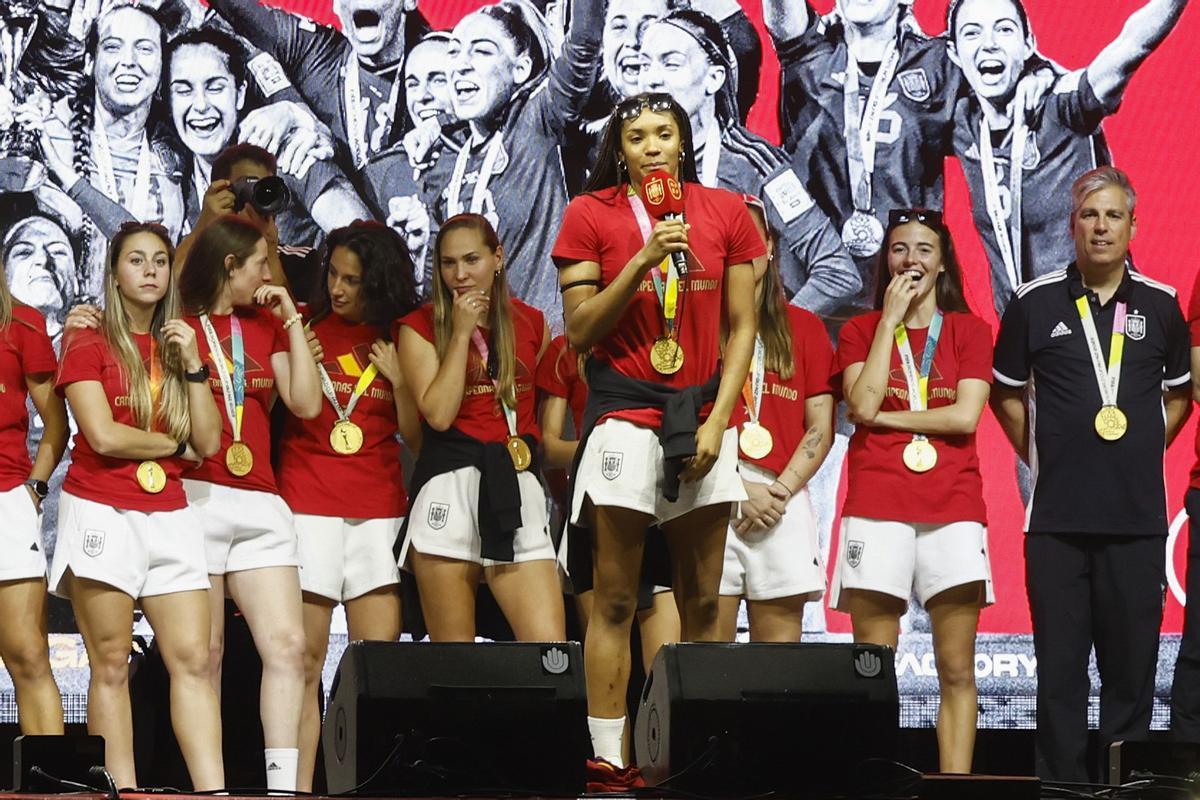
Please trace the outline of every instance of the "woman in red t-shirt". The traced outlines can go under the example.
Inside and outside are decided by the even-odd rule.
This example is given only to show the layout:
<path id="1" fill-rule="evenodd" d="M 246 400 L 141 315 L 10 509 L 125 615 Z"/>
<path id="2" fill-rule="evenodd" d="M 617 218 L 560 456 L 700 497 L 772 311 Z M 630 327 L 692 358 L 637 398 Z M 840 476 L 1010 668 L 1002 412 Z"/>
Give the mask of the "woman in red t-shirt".
<path id="1" fill-rule="evenodd" d="M 19 705 L 20 731 L 27 735 L 63 734 L 62 701 L 48 661 L 46 602 L 46 562 L 41 534 L 41 504 L 50 490 L 47 483 L 65 451 L 69 430 L 64 401 L 53 391 L 57 362 L 42 315 L 32 307 L 13 301 L 4 275 L 0 271 L 0 518 L 6 521 L 0 532 L 0 620 L 22 619 L 26 623 L 0 625 L 0 656 L 12 678 Z M 30 398 L 44 426 L 34 461 L 30 461 L 27 444 L 30 421 L 25 399 Z"/>
<path id="2" fill-rule="evenodd" d="M 538 444 L 533 391 L 537 365 L 550 340 L 541 312 L 509 296 L 503 247 L 486 217 L 464 213 L 446 220 L 435 239 L 433 300 L 402 319 L 398 340 L 404 378 L 424 422 L 421 454 L 415 467 L 404 550 L 415 574 L 430 638 L 436 641 L 472 641 L 475 635 L 475 594 L 481 578 L 486 581 L 519 641 L 561 641 L 565 636 L 564 612 L 546 514 L 545 495 L 533 469 L 532 454 Z"/>
<path id="3" fill-rule="evenodd" d="M 991 386 L 992 338 L 990 327 L 969 311 L 962 292 L 961 273 L 949 232 L 937 210 L 892 210 L 878 275 L 877 310 L 853 318 L 840 332 L 836 366 L 851 420 L 858 425 L 848 449 L 848 481 L 837 567 L 829 605 L 851 614 L 855 640 L 897 647 L 899 619 L 914 591 L 930 615 L 941 697 L 938 724 L 941 772 L 970 772 L 977 712 L 974 673 L 974 645 L 980 607 L 993 601 L 986 537 L 986 514 L 974 435 Z"/>
<path id="4" fill-rule="evenodd" d="M 295 529 L 291 512 L 278 493 L 271 462 L 269 411 L 277 395 L 294 415 L 306 420 L 316 417 L 324 406 L 316 364 L 292 298 L 283 287 L 269 285 L 269 249 L 261 228 L 241 217 L 228 214 L 205 227 L 193 240 L 179 278 L 181 300 L 190 325 L 203 340 L 211 368 L 210 383 L 223 414 L 220 449 L 187 475 L 184 485 L 189 503 L 199 512 L 204 529 L 213 619 L 211 649 L 214 684 L 219 686 L 224 634 L 224 601 L 227 591 L 246 619 L 263 663 L 261 693 L 268 789 L 296 789 L 299 726 L 303 702 L 305 645 Z"/>
<path id="5" fill-rule="evenodd" d="M 592 543 L 580 532 L 572 548 L 592 546 L 594 554 L 594 609 L 585 644 L 590 727 L 597 764 L 596 782 L 604 782 L 612 766 L 621 767 L 626 685 L 630 659 L 629 640 L 646 532 L 653 524 L 661 525 L 671 553 L 673 582 L 684 641 L 718 639 L 718 593 L 730 504 L 746 498 L 736 474 L 736 434 L 730 423 L 750 363 L 755 331 L 752 261 L 766 252 L 739 195 L 699 185 L 687 112 L 669 95 L 653 93 L 632 96 L 613 109 L 585 192 L 569 203 L 553 253 L 560 270 L 567 338 L 578 352 L 589 352 L 589 405 L 600 419 L 586 435 L 576 474 L 571 523 L 592 531 Z M 681 192 L 685 218 L 653 222 L 647 211 L 643 179 L 655 172 L 666 172 L 671 180 L 650 178 L 655 202 L 670 192 Z M 729 333 L 722 359 L 721 332 Z"/>
<path id="6" fill-rule="evenodd" d="M 325 240 L 321 288 L 312 306 L 309 337 L 317 357 L 325 403 L 318 418 L 307 420 L 288 414 L 284 423 L 276 468 L 280 493 L 294 513 L 299 555 L 307 655 L 298 788 L 310 792 L 320 729 L 317 693 L 328 645 L 332 613 L 338 603 L 344 603 L 350 640 L 397 641 L 401 632 L 399 577 L 393 547 L 407 507 L 397 432 L 414 451 L 419 447 L 420 429 L 415 407 L 403 382 L 391 329 L 395 321 L 419 306 L 413 266 L 401 236 L 383 223 L 362 221 L 332 231 Z"/>
<path id="7" fill-rule="evenodd" d="M 817 521 L 807 489 L 833 443 L 833 401 L 829 378 L 834 352 L 824 325 L 813 313 L 787 303 L 761 201 L 746 195 L 746 204 L 768 248 L 769 258 L 756 285 L 759 324 L 751 370 L 744 385 L 739 410 L 743 419 L 739 440 L 739 472 L 749 499 L 740 504 L 727 533 L 720 606 L 722 639 L 735 641 L 740 601 L 746 599 L 751 641 L 799 642 L 802 635 L 804 603 L 822 598 L 825 590 L 825 570 L 820 555 Z"/>
<path id="8" fill-rule="evenodd" d="M 178 300 L 171 268 L 172 248 L 166 228 L 153 223 L 125 223 L 110 242 L 105 281 L 105 305 L 98 330 L 73 325 L 64 342 L 56 389 L 67 397 L 79 427 L 59 505 L 57 545 L 49 582 L 53 591 L 70 598 L 89 657 L 88 732 L 105 738 L 105 765 L 119 787 L 136 786 L 128 666 L 134 605 L 139 604 L 151 623 L 171 679 L 171 715 L 189 773 L 196 790 L 224 789 L 219 704 L 208 669 L 210 618 L 203 532 L 198 515 L 188 505 L 181 479 L 186 460 L 212 455 L 220 445 L 220 420 L 193 329 L 178 318 Z"/>

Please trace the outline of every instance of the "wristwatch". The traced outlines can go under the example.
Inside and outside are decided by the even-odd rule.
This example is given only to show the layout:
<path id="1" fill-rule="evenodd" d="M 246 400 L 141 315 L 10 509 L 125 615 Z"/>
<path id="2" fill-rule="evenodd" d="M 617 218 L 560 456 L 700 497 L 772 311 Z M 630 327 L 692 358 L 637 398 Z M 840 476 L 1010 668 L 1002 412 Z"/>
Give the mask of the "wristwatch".
<path id="1" fill-rule="evenodd" d="M 193 372 L 185 372 L 184 377 L 186 381 L 196 383 L 202 383 L 208 380 L 210 374 L 210 370 L 208 364 L 202 364 L 201 368 Z"/>
<path id="2" fill-rule="evenodd" d="M 25 482 L 25 486 L 32 488 L 34 493 L 40 501 L 45 500 L 49 493 L 49 486 L 46 481 L 37 479 L 30 479 Z"/>

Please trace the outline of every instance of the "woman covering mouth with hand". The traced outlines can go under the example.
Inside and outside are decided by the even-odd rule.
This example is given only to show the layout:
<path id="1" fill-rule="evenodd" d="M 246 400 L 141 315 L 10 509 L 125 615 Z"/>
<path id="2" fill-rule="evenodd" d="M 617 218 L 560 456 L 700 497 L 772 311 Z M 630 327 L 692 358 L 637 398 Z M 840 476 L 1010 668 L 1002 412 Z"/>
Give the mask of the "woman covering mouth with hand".
<path id="1" fill-rule="evenodd" d="M 900 619 L 914 590 L 931 617 L 941 699 L 938 727 L 941 772 L 970 773 L 977 711 L 974 672 L 974 645 L 980 607 L 994 602 L 986 542 L 986 514 L 974 434 L 990 391 L 993 336 L 987 324 L 969 312 L 962 291 L 961 272 L 949 233 L 938 210 L 892 210 L 880 258 L 876 310 L 851 319 L 841 330 L 834 368 L 852 421 L 858 425 L 848 447 L 848 493 L 844 504 L 838 561 L 829 606 L 851 613 L 855 640 L 897 647 Z"/>

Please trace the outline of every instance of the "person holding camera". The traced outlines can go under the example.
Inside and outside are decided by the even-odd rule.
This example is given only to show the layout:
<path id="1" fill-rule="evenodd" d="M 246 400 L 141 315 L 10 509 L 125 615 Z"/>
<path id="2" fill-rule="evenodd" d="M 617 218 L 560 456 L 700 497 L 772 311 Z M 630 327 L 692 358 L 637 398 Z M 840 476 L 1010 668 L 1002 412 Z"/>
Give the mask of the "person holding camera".
<path id="1" fill-rule="evenodd" d="M 310 297 L 320 268 L 320 258 L 313 248 L 281 246 L 275 215 L 289 206 L 290 192 L 285 183 L 276 173 L 276 159 L 265 149 L 249 144 L 236 144 L 224 149 L 211 164 L 211 182 L 205 193 L 201 210 L 191 233 L 179 243 L 176 265 L 185 265 L 192 245 L 200 233 L 214 221 L 228 214 L 237 214 L 260 228 L 267 242 L 269 283 L 287 288 L 297 297 Z"/>

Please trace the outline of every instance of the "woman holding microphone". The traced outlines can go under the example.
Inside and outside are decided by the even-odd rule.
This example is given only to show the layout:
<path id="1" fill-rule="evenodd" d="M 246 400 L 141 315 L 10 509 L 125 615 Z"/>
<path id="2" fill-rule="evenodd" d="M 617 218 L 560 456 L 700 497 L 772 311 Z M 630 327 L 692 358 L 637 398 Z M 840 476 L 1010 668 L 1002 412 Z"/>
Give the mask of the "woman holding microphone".
<path id="1" fill-rule="evenodd" d="M 755 328 L 753 260 L 766 252 L 739 195 L 698 185 L 688 114 L 667 94 L 640 94 L 623 101 L 612 112 L 586 191 L 569 204 L 553 254 L 560 270 L 567 338 L 577 352 L 592 352 L 588 371 L 589 397 L 572 500 L 571 522 L 592 535 L 576 533 L 569 549 L 591 548 L 594 556 L 594 600 L 585 645 L 590 730 L 595 755 L 589 780 L 596 788 L 637 785 L 636 770 L 624 769 L 621 754 L 630 659 L 629 630 L 636 609 L 640 568 L 647 529 L 661 524 L 669 546 L 683 640 L 718 640 L 717 605 L 730 504 L 746 498 L 736 474 L 736 434 L 729 424 L 752 356 Z M 652 221 L 645 206 L 673 188 L 681 193 L 685 219 Z M 729 332 L 722 360 L 721 330 Z"/>
<path id="2" fill-rule="evenodd" d="M 913 591 L 930 614 L 941 701 L 937 726 L 941 772 L 970 772 L 977 714 L 974 668 L 974 646 L 980 608 L 994 601 L 987 553 L 986 514 L 974 434 L 990 391 L 992 352 L 991 328 L 969 311 L 962 292 L 961 273 L 949 232 L 937 210 L 891 210 L 879 270 L 876 310 L 852 319 L 841 331 L 836 365 L 852 421 L 858 424 L 848 450 L 848 489 L 844 507 L 838 561 L 830 605 L 851 614 L 855 640 L 897 647 L 900 618 Z"/>

